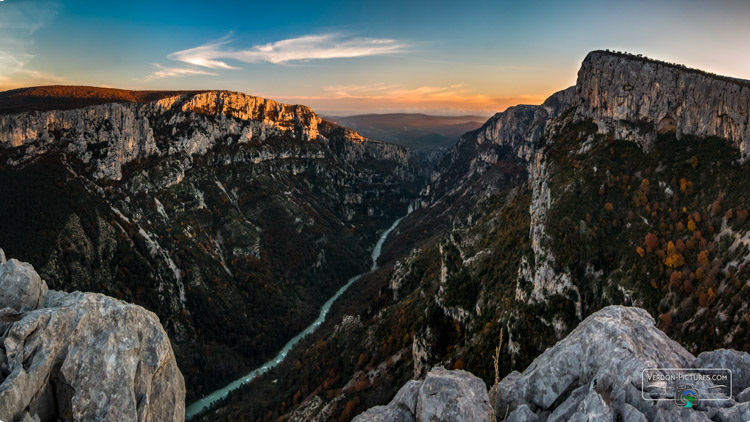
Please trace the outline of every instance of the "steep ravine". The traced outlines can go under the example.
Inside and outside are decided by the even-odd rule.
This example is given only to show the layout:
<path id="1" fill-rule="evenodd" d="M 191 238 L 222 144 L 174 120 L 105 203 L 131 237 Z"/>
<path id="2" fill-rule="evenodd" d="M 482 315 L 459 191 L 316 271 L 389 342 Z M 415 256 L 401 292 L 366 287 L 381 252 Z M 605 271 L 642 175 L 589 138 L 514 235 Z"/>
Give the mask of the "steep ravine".
<path id="1" fill-rule="evenodd" d="M 186 412 L 186 418 L 190 419 L 196 415 L 210 408 L 214 403 L 223 399 L 232 391 L 262 375 L 282 362 L 290 351 L 304 338 L 312 333 L 324 322 L 331 307 L 340 296 L 353 284 L 362 277 L 363 273 L 349 279 L 321 308 L 317 319 L 306 328 L 290 340 L 286 344 L 272 359 L 255 369 L 245 376 L 230 383 L 224 387 L 209 394 L 187 407 Z M 391 233 L 398 225 L 404 217 L 395 220 L 392 225 L 381 234 L 371 253 L 372 264 L 369 273 L 378 269 L 378 262 L 382 249 L 383 244 Z M 410 204 L 407 216 L 413 209 Z"/>

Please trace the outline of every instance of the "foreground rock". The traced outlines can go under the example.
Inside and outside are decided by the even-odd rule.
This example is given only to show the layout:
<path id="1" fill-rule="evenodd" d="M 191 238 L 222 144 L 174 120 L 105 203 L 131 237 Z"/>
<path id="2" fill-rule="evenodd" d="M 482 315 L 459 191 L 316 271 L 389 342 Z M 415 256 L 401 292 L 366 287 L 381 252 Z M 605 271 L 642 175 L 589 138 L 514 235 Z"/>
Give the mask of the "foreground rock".
<path id="1" fill-rule="evenodd" d="M 0 338 L 0 420 L 78 421 L 97 420 L 140 421 L 183 421 L 185 389 L 183 378 L 176 364 L 169 340 L 157 317 L 144 309 L 106 296 L 91 293 L 48 291 L 46 286 L 30 265 L 12 260 L 0 263 Z"/>
<path id="2" fill-rule="evenodd" d="M 750 420 L 750 354 L 730 350 L 720 350 L 702 353 L 697 359 L 655 327 L 653 318 L 643 309 L 611 305 L 591 315 L 564 339 L 538 357 L 523 373 L 512 372 L 498 384 L 494 413 L 498 420 L 512 422 L 533 421 L 707 421 L 742 422 Z M 355 418 L 355 422 L 408 421 L 490 421 L 487 395 L 482 381 L 465 371 L 448 371 L 439 367 L 430 371 L 425 381 L 409 381 L 388 405 L 374 407 Z M 709 374 L 704 368 L 727 368 L 734 374 L 729 400 L 717 401 L 702 400 L 690 409 L 677 404 L 674 399 L 674 389 L 669 386 L 662 389 L 648 380 L 642 381 L 642 370 L 652 368 L 686 368 L 699 374 Z M 708 399 L 725 382 L 700 380 L 689 383 Z"/>
<path id="3" fill-rule="evenodd" d="M 654 326 L 654 320 L 645 310 L 619 306 L 610 306 L 588 317 L 571 334 L 541 355 L 521 374 L 514 372 L 501 381 L 498 387 L 496 411 L 501 417 L 508 413 L 508 420 L 573 421 L 642 421 L 651 420 L 674 421 L 691 420 L 747 421 L 750 417 L 750 403 L 738 403 L 734 401 L 701 401 L 698 406 L 690 409 L 678 406 L 673 400 L 655 401 L 643 399 L 656 397 L 658 393 L 642 383 L 642 370 L 650 368 L 713 368 L 726 367 L 736 373 L 746 375 L 750 358 L 747 353 L 724 351 L 704 353 L 698 360 Z M 710 381 L 692 383 L 701 391 L 710 391 L 715 387 Z M 732 395 L 741 394 L 736 384 Z M 674 392 L 666 389 L 668 397 L 673 399 Z"/>
<path id="4" fill-rule="evenodd" d="M 455 421 L 480 422 L 489 421 L 491 409 L 484 382 L 470 373 L 461 370 L 449 371 L 441 367 L 436 367 L 429 372 L 424 381 L 411 381 L 401 388 L 393 400 L 387 406 L 378 406 L 370 409 L 355 418 L 353 422 L 406 422 L 415 421 L 422 422 Z"/>

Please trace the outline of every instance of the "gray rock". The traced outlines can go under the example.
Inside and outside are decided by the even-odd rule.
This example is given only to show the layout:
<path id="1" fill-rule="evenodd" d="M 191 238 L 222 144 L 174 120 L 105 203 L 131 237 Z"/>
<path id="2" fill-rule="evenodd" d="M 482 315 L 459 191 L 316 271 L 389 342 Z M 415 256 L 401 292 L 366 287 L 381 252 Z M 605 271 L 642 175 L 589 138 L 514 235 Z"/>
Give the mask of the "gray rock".
<path id="1" fill-rule="evenodd" d="M 750 387 L 748 387 L 741 392 L 735 396 L 735 400 L 739 403 L 741 403 L 750 402 Z"/>
<path id="2" fill-rule="evenodd" d="M 527 405 L 523 404 L 509 414 L 507 418 L 507 422 L 535 422 L 539 420 L 538 416 L 535 414 L 533 412 Z"/>
<path id="3" fill-rule="evenodd" d="M 750 403 L 741 403 L 736 406 L 726 409 L 721 409 L 716 416 L 714 420 L 721 422 L 730 422 L 741 421 L 743 422 L 750 421 Z"/>
<path id="4" fill-rule="evenodd" d="M 409 422 L 416 421 L 421 422 L 458 421 L 474 422 L 489 421 L 491 409 L 484 382 L 470 373 L 461 370 L 449 371 L 441 367 L 436 367 L 429 372 L 424 381 L 411 381 L 402 387 L 392 401 L 387 405 L 374 407 L 355 417 L 353 422 L 375 422 L 386 421 Z"/>
<path id="5" fill-rule="evenodd" d="M 704 403 L 693 409 L 679 408 L 672 400 L 660 401 L 644 400 L 642 396 L 641 371 L 647 368 L 691 368 L 696 359 L 682 347 L 656 328 L 652 317 L 642 309 L 617 306 L 610 306 L 591 315 L 564 339 L 535 359 L 522 374 L 514 373 L 500 381 L 495 409 L 497 415 L 504 415 L 507 408 L 513 411 L 526 406 L 538 415 L 549 412 L 548 421 L 590 421 L 613 420 L 635 421 L 654 420 L 674 421 L 683 420 L 709 420 L 720 417 L 724 420 L 743 422 L 744 408 L 733 401 Z M 720 351 L 714 354 L 707 354 L 702 361 L 730 368 L 734 365 L 747 369 L 743 354 L 729 351 Z M 698 383 L 695 388 L 712 387 L 710 383 Z"/>
<path id="6" fill-rule="evenodd" d="M 607 403 L 605 403 L 604 398 L 596 391 L 592 388 L 583 400 L 579 405 L 577 410 L 569 420 L 573 422 L 585 422 L 608 421 L 613 421 L 614 419 L 612 411 Z"/>
<path id="7" fill-rule="evenodd" d="M 622 406 L 622 414 L 623 422 L 647 422 L 648 420 L 644 414 L 639 411 L 634 407 L 626 403 Z"/>
<path id="8" fill-rule="evenodd" d="M 547 420 L 547 422 L 561 422 L 569 420 L 576 411 L 586 396 L 587 386 L 581 386 L 572 392 L 568 398 L 561 404 L 554 409 Z"/>
<path id="9" fill-rule="evenodd" d="M 745 158 L 750 152 L 750 138 L 748 105 L 750 101 L 750 92 L 747 88 L 747 83 L 720 78 L 662 63 L 599 51 L 594 51 L 586 57 L 578 74 L 575 96 L 583 101 L 575 110 L 575 121 L 591 119 L 597 124 L 601 133 L 615 132 L 615 138 L 630 139 L 648 148 L 658 132 L 675 131 L 678 137 L 689 133 L 703 138 L 712 135 L 728 139 L 735 144 Z M 642 122 L 639 128 L 625 122 Z"/>
<path id="10" fill-rule="evenodd" d="M 0 247 L 0 264 L 5 263 L 6 261 L 6 257 L 4 252 Z"/>
<path id="11" fill-rule="evenodd" d="M 391 421 L 398 422 L 407 422 L 414 421 L 415 417 L 419 392 L 422 382 L 420 381 L 411 380 L 400 389 L 392 401 L 387 405 L 374 407 L 355 417 L 353 421 L 358 422 L 387 422 Z"/>
<path id="12" fill-rule="evenodd" d="M 693 364 L 694 368 L 710 368 L 715 369 L 724 368 L 728 368 L 732 370 L 732 386 L 734 394 L 741 392 L 750 386 L 750 354 L 738 351 L 725 349 L 721 349 L 713 351 L 700 353 Z"/>
<path id="13" fill-rule="evenodd" d="M 486 387 L 483 381 L 470 373 L 462 370 L 449 371 L 441 367 L 435 367 L 428 373 L 419 391 L 419 397 L 417 405 L 417 421 L 488 421 L 491 410 L 487 393 Z"/>
<path id="14" fill-rule="evenodd" d="M 30 265 L 11 260 L 0 267 L 0 303 L 20 312 L 7 324 L 0 341 L 4 352 L 1 356 L 0 420 L 59 420 L 183 421 L 185 389 L 183 378 L 177 367 L 169 340 L 157 317 L 143 308 L 98 294 L 49 291 Z"/>
<path id="15" fill-rule="evenodd" d="M 0 309 L 9 308 L 18 311 L 27 311 L 37 309 L 41 304 L 44 296 L 47 291 L 46 283 L 42 280 L 30 264 L 13 259 L 6 261 L 3 253 L 0 265 Z"/>

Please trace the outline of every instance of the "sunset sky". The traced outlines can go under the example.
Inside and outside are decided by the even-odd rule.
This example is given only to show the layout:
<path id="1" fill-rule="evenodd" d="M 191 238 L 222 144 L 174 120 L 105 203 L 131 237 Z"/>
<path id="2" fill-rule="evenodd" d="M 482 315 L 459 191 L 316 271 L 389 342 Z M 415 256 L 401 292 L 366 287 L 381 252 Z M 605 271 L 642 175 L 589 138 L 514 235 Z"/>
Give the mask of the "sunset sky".
<path id="1" fill-rule="evenodd" d="M 132 89 L 227 89 L 310 106 L 322 114 L 342 115 L 369 112 L 424 112 L 434 114 L 491 114 L 518 103 L 537 104 L 553 92 L 574 84 L 579 64 L 589 50 L 604 49 L 627 51 L 750 80 L 750 1 L 564 1 L 484 2 L 436 1 L 297 1 L 229 2 L 0 0 L 0 90 L 36 85 L 57 84 L 93 85 Z"/>

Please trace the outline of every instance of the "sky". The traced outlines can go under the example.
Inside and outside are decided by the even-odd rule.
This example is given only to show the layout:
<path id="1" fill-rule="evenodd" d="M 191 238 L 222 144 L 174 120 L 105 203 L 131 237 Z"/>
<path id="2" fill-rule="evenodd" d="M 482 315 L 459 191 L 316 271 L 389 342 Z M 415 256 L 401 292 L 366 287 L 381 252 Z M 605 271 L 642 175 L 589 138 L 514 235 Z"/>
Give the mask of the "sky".
<path id="1" fill-rule="evenodd" d="M 629 52 L 750 80 L 750 0 L 558 1 L 396 1 L 386 0 L 313 2 L 309 1 L 100 1 L 0 0 L 0 91 L 19 87 L 56 84 L 101 86 L 128 89 L 226 89 L 309 106 L 324 115 L 348 115 L 365 113 L 412 112 L 446 115 L 489 115 L 515 104 L 538 104 L 551 94 L 574 84 L 580 63 L 590 50 L 605 49 Z"/>

